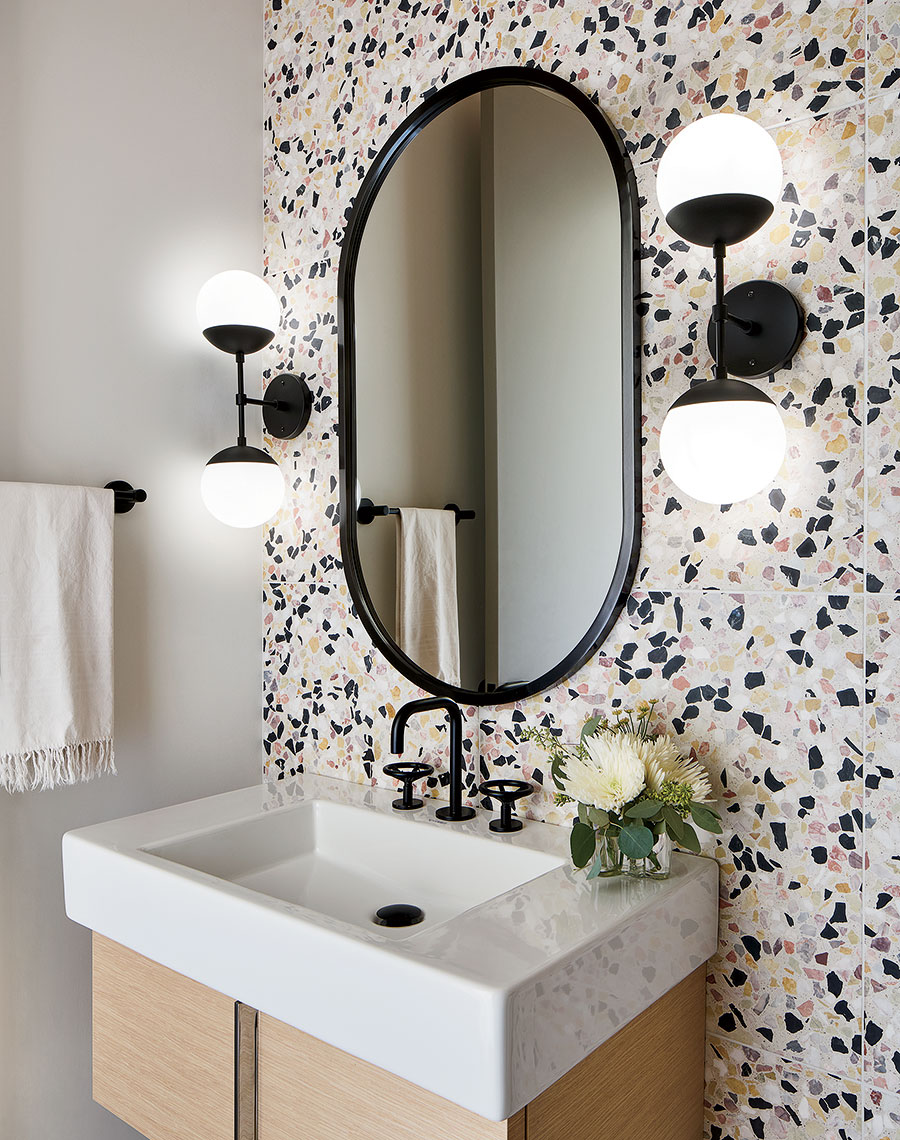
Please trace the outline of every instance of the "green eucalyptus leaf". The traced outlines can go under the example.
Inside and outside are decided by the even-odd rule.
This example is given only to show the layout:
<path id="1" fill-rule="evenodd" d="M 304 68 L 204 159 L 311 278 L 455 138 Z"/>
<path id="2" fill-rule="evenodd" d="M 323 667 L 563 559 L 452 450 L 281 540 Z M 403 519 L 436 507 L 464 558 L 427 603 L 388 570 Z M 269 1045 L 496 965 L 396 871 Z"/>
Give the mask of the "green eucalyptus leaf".
<path id="1" fill-rule="evenodd" d="M 587 737 L 593 735 L 596 731 L 602 719 L 603 719 L 601 715 L 597 715 L 587 720 L 581 730 L 580 738 L 582 741 Z"/>
<path id="2" fill-rule="evenodd" d="M 668 806 L 664 806 L 662 810 L 662 814 L 668 834 L 677 842 L 683 842 L 686 824 L 675 810 Z"/>
<path id="3" fill-rule="evenodd" d="M 647 857 L 653 849 L 654 842 L 652 832 L 641 824 L 634 824 L 623 828 L 619 836 L 619 848 L 622 854 L 632 859 L 639 859 Z"/>
<path id="4" fill-rule="evenodd" d="M 573 825 L 570 840 L 570 846 L 573 863 L 576 867 L 581 868 L 587 865 L 594 855 L 596 847 L 596 837 L 593 828 L 577 819 Z"/>
<path id="5" fill-rule="evenodd" d="M 592 879 L 598 879 L 601 877 L 614 872 L 607 871 L 603 865 L 603 857 L 601 852 L 594 861 L 592 868 L 587 874 L 587 878 Z"/>
<path id="6" fill-rule="evenodd" d="M 605 810 L 592 806 L 588 807 L 588 820 L 594 827 L 603 830 L 608 826 L 610 821 L 609 815 Z"/>
<path id="7" fill-rule="evenodd" d="M 695 801 L 691 801 L 691 807 L 698 807 L 708 812 L 717 819 L 721 820 L 721 814 L 707 804 Z"/>
<path id="8" fill-rule="evenodd" d="M 701 848 L 699 840 L 692 826 L 685 821 L 683 825 L 684 829 L 684 835 L 679 841 L 680 845 L 695 853 L 700 853 Z"/>
<path id="9" fill-rule="evenodd" d="M 690 812 L 693 822 L 699 827 L 708 832 L 716 834 L 721 834 L 723 829 L 720 821 L 717 815 L 713 812 L 707 809 L 702 805 L 692 802 L 690 806 Z"/>
<path id="10" fill-rule="evenodd" d="M 652 799 L 647 799 L 635 803 L 624 812 L 625 816 L 632 819 L 646 819 L 652 817 L 660 810 L 661 806 L 660 802 Z"/>

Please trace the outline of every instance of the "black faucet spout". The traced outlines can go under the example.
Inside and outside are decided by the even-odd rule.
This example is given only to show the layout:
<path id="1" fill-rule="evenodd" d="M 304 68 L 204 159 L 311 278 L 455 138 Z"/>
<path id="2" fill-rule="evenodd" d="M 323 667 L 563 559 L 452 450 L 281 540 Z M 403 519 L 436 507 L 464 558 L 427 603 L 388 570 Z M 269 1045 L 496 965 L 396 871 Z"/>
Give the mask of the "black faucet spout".
<path id="1" fill-rule="evenodd" d="M 463 765 L 462 749 L 463 719 L 459 705 L 447 698 L 434 697 L 421 699 L 409 702 L 398 710 L 393 722 L 391 732 L 391 753 L 401 755 L 403 751 L 406 725 L 412 715 L 423 712 L 440 710 L 446 712 L 450 726 L 450 803 L 448 808 L 437 809 L 436 818 L 448 821 L 461 821 L 474 817 L 476 810 L 462 805 Z"/>

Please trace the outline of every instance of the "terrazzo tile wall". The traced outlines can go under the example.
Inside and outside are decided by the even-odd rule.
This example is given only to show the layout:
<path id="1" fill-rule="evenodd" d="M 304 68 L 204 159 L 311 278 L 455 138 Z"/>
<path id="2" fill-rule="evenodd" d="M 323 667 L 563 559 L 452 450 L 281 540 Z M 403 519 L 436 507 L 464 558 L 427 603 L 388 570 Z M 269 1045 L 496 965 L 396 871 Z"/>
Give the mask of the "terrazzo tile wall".
<path id="1" fill-rule="evenodd" d="M 547 724 L 572 734 L 592 710 L 657 696 L 663 718 L 708 760 L 719 782 L 726 833 L 707 848 L 722 863 L 721 939 L 709 972 L 707 1134 L 711 1138 L 900 1138 L 900 697 L 900 472 L 898 253 L 900 176 L 900 3 L 747 0 L 589 4 L 581 0 L 293 0 L 269 0 L 267 16 L 266 272 L 285 302 L 285 330 L 266 364 L 311 375 L 317 401 L 308 433 L 295 442 L 268 441 L 295 489 L 265 540 L 264 656 L 266 778 L 289 781 L 304 767 L 352 780 L 381 782 L 392 711 L 419 692 L 380 657 L 352 609 L 340 562 L 338 503 L 336 278 L 347 212 L 372 159 L 391 132 L 431 89 L 471 71 L 497 65 L 537 65 L 568 78 L 598 102 L 622 134 L 636 168 L 643 214 L 645 508 L 642 557 L 633 595 L 603 651 L 565 684 L 520 705 L 466 710 L 470 782 L 513 769 L 545 788 L 542 755 L 519 741 L 523 724 Z M 786 165 L 782 204 L 760 233 L 730 253 L 730 279 L 768 276 L 787 284 L 805 304 L 809 332 L 793 366 L 768 384 L 789 428 L 789 455 L 774 487 L 749 502 L 721 511 L 683 498 L 660 468 L 657 439 L 664 412 L 694 374 L 710 369 L 702 336 L 711 303 L 710 260 L 660 224 L 653 189 L 655 165 L 673 131 L 702 113 L 723 108 L 750 115 L 773 133 Z M 418 725 L 415 744 L 442 766 L 444 734 Z M 562 823 L 548 789 L 535 796 L 531 817 Z"/>

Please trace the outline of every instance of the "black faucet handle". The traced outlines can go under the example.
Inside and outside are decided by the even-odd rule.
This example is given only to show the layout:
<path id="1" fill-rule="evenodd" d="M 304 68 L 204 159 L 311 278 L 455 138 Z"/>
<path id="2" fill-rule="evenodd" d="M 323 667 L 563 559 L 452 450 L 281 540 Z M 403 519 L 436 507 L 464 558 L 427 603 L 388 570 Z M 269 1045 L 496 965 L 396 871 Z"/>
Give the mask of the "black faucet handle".
<path id="1" fill-rule="evenodd" d="M 523 826 L 522 820 L 512 815 L 512 806 L 514 802 L 533 793 L 535 789 L 531 783 L 525 781 L 508 779 L 490 779 L 479 784 L 479 792 L 487 797 L 496 800 L 500 806 L 500 817 L 491 820 L 489 826 L 492 831 L 500 833 L 518 832 Z"/>
<path id="2" fill-rule="evenodd" d="M 413 797 L 413 783 L 432 774 L 434 770 L 433 766 L 420 762 L 400 762 L 389 763 L 383 767 L 383 772 L 387 775 L 398 780 L 402 783 L 402 798 L 393 801 L 392 807 L 397 810 L 411 810 L 421 808 L 424 801 Z"/>

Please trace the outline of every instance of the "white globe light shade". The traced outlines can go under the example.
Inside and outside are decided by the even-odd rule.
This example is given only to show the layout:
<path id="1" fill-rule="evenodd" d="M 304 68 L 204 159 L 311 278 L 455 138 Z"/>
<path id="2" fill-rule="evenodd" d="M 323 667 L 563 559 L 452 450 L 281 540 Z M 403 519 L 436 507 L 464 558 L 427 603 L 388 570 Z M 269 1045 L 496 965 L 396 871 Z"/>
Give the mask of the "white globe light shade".
<path id="1" fill-rule="evenodd" d="M 676 403 L 668 412 L 660 434 L 661 459 L 669 477 L 685 494 L 702 502 L 713 504 L 728 504 L 742 501 L 760 492 L 774 480 L 783 462 L 786 445 L 786 433 L 780 412 L 772 401 L 764 397 Z M 728 381 L 731 386 L 742 382 Z"/>
<path id="2" fill-rule="evenodd" d="M 197 318 L 201 331 L 216 327 L 233 325 L 260 328 L 274 334 L 278 330 L 280 322 L 280 307 L 278 299 L 272 289 L 265 280 L 251 273 L 241 270 L 230 270 L 215 275 L 205 283 L 198 294 L 196 306 Z"/>
<path id="3" fill-rule="evenodd" d="M 277 512 L 284 498 L 285 486 L 281 469 L 270 456 L 258 449 L 247 447 L 233 447 L 214 456 L 205 467 L 201 479 L 201 496 L 206 507 L 215 518 L 228 525 L 239 528 L 249 528 L 266 522 Z M 235 458 L 228 458 L 229 453 L 235 453 Z"/>
<path id="4" fill-rule="evenodd" d="M 726 228 L 719 238 L 729 244 L 749 236 L 767 220 L 780 198 L 783 182 L 782 159 L 775 141 L 767 131 L 745 115 L 722 113 L 705 116 L 683 128 L 668 146 L 659 163 L 656 184 L 657 199 L 663 215 L 677 232 L 700 244 L 713 245 L 713 238 L 706 240 L 685 229 L 683 214 L 692 212 L 689 203 L 697 203 L 696 209 L 706 214 L 705 225 L 714 224 L 708 215 L 719 209 L 724 215 L 720 223 Z M 746 220 L 733 218 L 746 212 Z"/>

